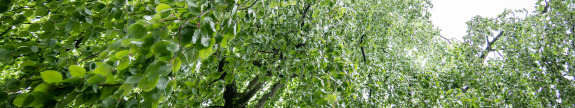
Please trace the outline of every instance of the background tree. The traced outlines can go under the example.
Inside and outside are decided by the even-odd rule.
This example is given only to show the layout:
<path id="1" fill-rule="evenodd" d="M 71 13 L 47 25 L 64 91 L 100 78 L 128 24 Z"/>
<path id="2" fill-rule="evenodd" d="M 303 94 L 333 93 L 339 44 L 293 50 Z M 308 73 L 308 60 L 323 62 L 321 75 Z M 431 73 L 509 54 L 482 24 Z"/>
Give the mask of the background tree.
<path id="1" fill-rule="evenodd" d="M 384 106 L 423 107 L 441 106 L 450 107 L 472 106 L 476 107 L 499 106 L 574 106 L 573 99 L 574 81 L 567 78 L 573 76 L 573 27 L 573 1 L 539 1 L 537 11 L 522 18 L 515 17 L 526 10 L 506 11 L 496 18 L 476 17 L 468 22 L 469 30 L 463 41 L 451 41 L 443 38 L 429 20 L 430 14 L 426 11 L 432 7 L 428 0 L 381 1 L 375 0 L 164 0 L 43 0 L 28 1 L 1 0 L 0 9 L 0 65 L 2 74 L 1 81 L 0 104 L 4 107 L 224 107 L 376 107 Z M 501 57 L 489 57 L 496 53 Z"/>

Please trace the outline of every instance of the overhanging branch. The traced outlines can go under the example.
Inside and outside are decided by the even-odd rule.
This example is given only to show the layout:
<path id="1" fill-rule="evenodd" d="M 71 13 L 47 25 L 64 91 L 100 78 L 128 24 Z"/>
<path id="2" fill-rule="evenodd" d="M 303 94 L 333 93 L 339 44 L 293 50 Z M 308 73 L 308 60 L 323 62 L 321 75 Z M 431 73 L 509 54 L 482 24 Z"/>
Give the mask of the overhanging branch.
<path id="1" fill-rule="evenodd" d="M 267 93 L 263 95 L 261 99 L 259 101 L 257 106 L 255 107 L 258 108 L 263 108 L 263 107 L 267 101 L 275 96 L 278 91 L 284 84 L 281 84 L 279 81 L 275 83 L 272 87 L 273 88 L 269 88 L 271 89 L 270 92 Z"/>
<path id="2" fill-rule="evenodd" d="M 255 5 L 258 1 L 259 0 L 255 0 L 250 6 L 238 9 L 239 10 L 244 10 L 249 8 Z"/>
<path id="3" fill-rule="evenodd" d="M 450 40 L 440 35 L 437 35 L 447 41 L 450 45 L 451 44 Z"/>
<path id="4" fill-rule="evenodd" d="M 548 12 L 548 9 L 550 5 L 550 4 L 548 3 L 552 1 L 550 0 L 549 1 L 549 2 L 545 1 L 546 3 L 546 4 L 543 11 L 541 12 L 542 14 Z"/>
<path id="5" fill-rule="evenodd" d="M 484 49 L 479 57 L 480 57 L 480 59 L 484 60 L 489 52 L 493 50 L 492 47 L 492 46 L 504 33 L 504 31 L 500 31 L 502 32 L 498 32 L 500 33 L 495 37 L 494 38 L 492 41 L 488 41 L 487 47 Z"/>

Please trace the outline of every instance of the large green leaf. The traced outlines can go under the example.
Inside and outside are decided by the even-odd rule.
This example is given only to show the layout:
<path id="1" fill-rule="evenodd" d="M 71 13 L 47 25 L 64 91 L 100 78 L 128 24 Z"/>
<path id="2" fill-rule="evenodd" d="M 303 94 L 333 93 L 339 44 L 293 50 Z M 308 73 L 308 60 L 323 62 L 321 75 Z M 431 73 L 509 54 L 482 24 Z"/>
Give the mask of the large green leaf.
<path id="1" fill-rule="evenodd" d="M 93 84 L 98 84 L 102 83 L 106 80 L 105 77 L 104 77 L 100 75 L 94 75 L 90 77 L 87 81 L 88 83 Z"/>
<path id="2" fill-rule="evenodd" d="M 180 49 L 178 47 L 175 43 L 167 41 L 158 41 L 160 42 L 156 42 L 152 47 L 152 52 L 161 59 L 165 61 L 168 61 L 172 59 L 173 53 L 174 52 L 175 52 Z"/>
<path id="3" fill-rule="evenodd" d="M 12 61 L 13 58 L 11 54 L 10 55 L 11 51 L 4 49 L 0 49 L 0 61 L 7 62 Z"/>
<path id="4" fill-rule="evenodd" d="M 168 83 L 171 81 L 166 77 L 160 77 L 158 81 L 158 85 L 157 83 L 156 88 L 158 88 L 160 90 L 165 90 L 168 85 Z"/>
<path id="5" fill-rule="evenodd" d="M 82 78 L 85 76 L 86 72 L 86 70 L 82 67 L 75 65 L 70 65 L 68 68 L 71 76 L 73 77 L 77 77 Z"/>
<path id="6" fill-rule="evenodd" d="M 127 34 L 130 38 L 134 38 L 138 39 L 143 37 L 145 36 L 147 32 L 145 28 L 144 29 L 144 25 L 137 23 L 133 24 L 128 27 L 128 34 Z"/>
<path id="7" fill-rule="evenodd" d="M 209 47 L 201 50 L 199 50 L 199 55 L 198 53 L 199 56 L 197 57 L 204 59 L 208 58 L 212 53 L 212 49 L 213 48 Z"/>
<path id="8" fill-rule="evenodd" d="M 114 5 L 117 7 L 122 7 L 126 4 L 126 0 L 114 0 Z"/>
<path id="9" fill-rule="evenodd" d="M 33 24 L 30 24 L 29 28 L 28 26 L 28 31 L 33 32 L 38 31 L 40 29 L 41 25 L 36 23 L 31 23 Z"/>
<path id="10" fill-rule="evenodd" d="M 156 12 L 161 12 L 165 10 L 167 10 L 171 8 L 172 7 L 168 5 L 163 3 L 160 3 L 160 4 L 156 6 Z"/>
<path id="11" fill-rule="evenodd" d="M 51 70 L 46 70 L 48 71 L 44 71 L 40 73 L 41 75 L 41 77 L 45 82 L 50 83 L 56 83 L 62 81 L 62 77 L 63 78 L 61 74 L 59 72 Z"/>
<path id="12" fill-rule="evenodd" d="M 165 76 L 169 74 L 171 71 L 172 66 L 163 61 L 156 61 L 151 64 L 146 68 L 145 72 L 148 78 L 152 79 L 156 79 L 161 76 Z"/>
<path id="13" fill-rule="evenodd" d="M 136 86 L 144 91 L 149 91 L 155 88 L 158 82 L 159 78 L 159 77 L 152 78 L 148 77 L 144 77 L 143 79 L 142 77 L 142 81 L 141 79 L 139 83 L 138 81 L 138 86 Z"/>
<path id="14" fill-rule="evenodd" d="M 117 68 L 118 71 L 121 71 L 127 68 L 128 68 L 129 64 L 130 64 L 130 60 L 128 59 L 129 60 L 120 61 L 120 62 Z"/>
<path id="15" fill-rule="evenodd" d="M 96 63 L 97 67 L 94 69 L 94 73 L 97 74 L 104 76 L 106 76 L 110 71 L 111 73 L 112 67 L 110 65 L 103 63 Z"/>
<path id="16" fill-rule="evenodd" d="M 195 38 L 197 39 L 193 39 L 195 35 L 194 35 L 196 30 L 198 29 L 194 26 L 189 26 L 189 25 L 184 27 L 180 30 L 180 32 L 181 33 L 177 34 L 181 36 L 181 41 L 182 45 L 185 45 L 190 43 L 194 43 L 196 42 L 191 40 L 197 40 L 198 37 Z"/>
<path id="17" fill-rule="evenodd" d="M 17 96 L 16 97 L 13 101 L 13 104 L 19 107 L 25 107 L 29 105 L 33 102 L 34 102 L 34 98 L 35 98 L 32 94 L 26 93 L 22 94 L 21 94 Z"/>
<path id="18" fill-rule="evenodd" d="M 120 59 L 128 55 L 129 55 L 129 50 L 123 50 L 118 52 L 117 52 L 114 57 L 116 57 L 116 58 Z"/>
<path id="19" fill-rule="evenodd" d="M 45 83 L 43 83 L 39 85 L 34 88 L 33 92 L 37 92 L 50 93 L 50 91 L 52 91 L 54 87 L 55 86 L 50 85 L 52 84 Z"/>

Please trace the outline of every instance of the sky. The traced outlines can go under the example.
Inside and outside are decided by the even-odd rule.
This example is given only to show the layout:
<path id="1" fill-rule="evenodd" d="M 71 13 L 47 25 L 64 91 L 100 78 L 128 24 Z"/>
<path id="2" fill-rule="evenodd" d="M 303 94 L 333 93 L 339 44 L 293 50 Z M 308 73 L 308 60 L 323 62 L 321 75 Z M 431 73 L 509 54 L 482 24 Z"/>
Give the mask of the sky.
<path id="1" fill-rule="evenodd" d="M 480 15 L 484 17 L 495 17 L 506 9 L 521 9 L 525 8 L 530 12 L 534 10 L 537 0 L 432 0 L 433 7 L 430 12 L 432 13 L 431 19 L 432 23 L 441 30 L 441 35 L 447 38 L 452 39 L 456 39 L 461 40 L 464 35 L 466 34 L 467 26 L 464 22 L 471 20 L 471 18 L 477 15 Z"/>

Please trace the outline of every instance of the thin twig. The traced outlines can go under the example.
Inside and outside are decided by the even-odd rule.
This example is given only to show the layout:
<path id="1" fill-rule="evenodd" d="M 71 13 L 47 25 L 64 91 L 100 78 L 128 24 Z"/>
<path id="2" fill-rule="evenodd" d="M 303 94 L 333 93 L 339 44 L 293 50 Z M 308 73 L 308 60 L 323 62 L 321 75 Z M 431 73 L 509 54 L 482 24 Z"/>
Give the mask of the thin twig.
<path id="1" fill-rule="evenodd" d="M 239 10 L 244 10 L 249 8 L 255 5 L 258 1 L 259 0 L 255 0 L 250 6 L 238 9 Z"/>
<path id="2" fill-rule="evenodd" d="M 447 41 L 450 45 L 451 44 L 450 40 L 440 35 L 437 35 Z"/>

